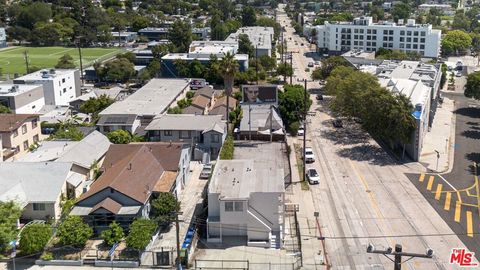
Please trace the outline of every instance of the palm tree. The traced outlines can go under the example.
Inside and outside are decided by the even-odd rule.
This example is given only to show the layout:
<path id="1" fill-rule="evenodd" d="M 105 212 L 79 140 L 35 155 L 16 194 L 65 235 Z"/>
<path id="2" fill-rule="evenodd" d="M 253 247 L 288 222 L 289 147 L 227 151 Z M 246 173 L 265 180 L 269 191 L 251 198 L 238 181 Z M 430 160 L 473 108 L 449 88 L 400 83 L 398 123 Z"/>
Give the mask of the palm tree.
<path id="1" fill-rule="evenodd" d="M 222 60 L 220 62 L 220 69 L 219 71 L 224 80 L 225 94 L 226 92 L 227 100 L 226 118 L 227 124 L 227 132 L 229 129 L 228 130 L 229 118 L 229 99 L 232 92 L 234 81 L 235 75 L 239 67 L 237 60 L 234 57 L 230 52 L 227 52 L 224 56 Z"/>

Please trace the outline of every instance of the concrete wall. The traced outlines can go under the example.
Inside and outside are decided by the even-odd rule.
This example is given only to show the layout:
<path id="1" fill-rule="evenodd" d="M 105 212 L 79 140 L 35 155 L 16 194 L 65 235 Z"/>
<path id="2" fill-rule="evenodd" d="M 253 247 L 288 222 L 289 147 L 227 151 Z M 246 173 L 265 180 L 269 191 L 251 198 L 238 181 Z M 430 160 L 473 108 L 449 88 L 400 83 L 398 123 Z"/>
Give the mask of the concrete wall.
<path id="1" fill-rule="evenodd" d="M 280 194 L 278 193 L 252 193 L 248 202 L 250 206 L 260 213 L 270 222 L 274 224 L 271 230 L 280 230 L 279 219 L 279 206 L 281 203 L 279 198 Z"/>
<path id="2" fill-rule="evenodd" d="M 181 157 L 180 157 L 178 173 L 175 184 L 174 190 L 171 191 L 179 197 L 182 192 L 182 191 L 187 183 L 189 178 L 190 169 L 189 167 L 191 158 L 190 149 L 191 148 L 184 148 L 181 153 Z"/>
<path id="3" fill-rule="evenodd" d="M 208 196 L 208 216 L 211 217 L 219 217 L 220 215 L 220 207 L 219 194 L 217 193 L 209 193 Z"/>

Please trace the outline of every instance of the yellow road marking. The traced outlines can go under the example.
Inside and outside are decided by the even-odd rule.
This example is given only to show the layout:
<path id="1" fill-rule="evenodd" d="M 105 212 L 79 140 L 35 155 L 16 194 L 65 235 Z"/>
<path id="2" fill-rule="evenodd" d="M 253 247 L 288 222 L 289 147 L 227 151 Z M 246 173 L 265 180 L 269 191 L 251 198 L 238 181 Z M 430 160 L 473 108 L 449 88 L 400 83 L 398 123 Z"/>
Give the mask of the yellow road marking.
<path id="1" fill-rule="evenodd" d="M 467 236 L 472 237 L 473 237 L 473 231 L 472 216 L 472 212 L 470 211 L 466 211 L 467 225 Z"/>
<path id="2" fill-rule="evenodd" d="M 438 184 L 435 192 L 436 193 L 435 195 L 435 199 L 438 200 L 440 199 L 441 195 L 442 188 L 443 186 L 442 184 Z"/>
<path id="3" fill-rule="evenodd" d="M 434 180 L 434 176 L 430 176 L 428 182 L 427 186 L 427 190 L 429 190 L 429 192 L 432 188 L 432 187 Z"/>
<path id="4" fill-rule="evenodd" d="M 444 209 L 448 211 L 450 209 L 451 197 L 451 192 L 447 192 L 446 195 L 445 203 L 444 208 Z"/>
<path id="5" fill-rule="evenodd" d="M 419 177 L 419 182 L 423 182 L 425 177 L 425 174 L 423 173 L 421 173 Z"/>
<path id="6" fill-rule="evenodd" d="M 460 201 L 456 201 L 455 211 L 455 215 L 454 219 L 456 222 L 460 222 L 461 208 L 461 203 Z"/>

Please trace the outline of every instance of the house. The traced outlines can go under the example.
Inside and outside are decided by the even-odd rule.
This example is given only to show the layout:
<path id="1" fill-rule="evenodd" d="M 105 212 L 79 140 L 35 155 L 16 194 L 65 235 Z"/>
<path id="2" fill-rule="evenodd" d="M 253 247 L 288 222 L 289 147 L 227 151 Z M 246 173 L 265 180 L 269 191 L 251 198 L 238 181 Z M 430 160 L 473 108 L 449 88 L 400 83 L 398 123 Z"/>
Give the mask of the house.
<path id="1" fill-rule="evenodd" d="M 45 104 L 44 94 L 42 85 L 30 85 L 8 84 L 0 84 L 0 104 L 10 109 L 17 114 L 30 114 L 37 113 Z"/>
<path id="2" fill-rule="evenodd" d="M 52 69 L 48 70 L 42 70 L 14 79 L 13 84 L 39 84 L 43 85 L 44 96 L 46 105 L 69 105 L 69 102 L 73 100 L 78 96 L 80 96 L 81 89 L 80 84 L 80 72 L 75 69 Z"/>
<path id="3" fill-rule="evenodd" d="M 243 27 L 239 28 L 236 32 L 229 35 L 225 40 L 226 41 L 234 42 L 234 41 L 238 42 L 238 38 L 240 34 L 246 34 L 256 51 L 256 56 L 259 57 L 263 55 L 266 55 L 271 57 L 275 42 L 274 39 L 274 31 L 273 27 L 252 26 L 250 27 Z"/>
<path id="4" fill-rule="evenodd" d="M 244 139 L 255 140 L 283 140 L 285 136 L 284 125 L 281 117 L 274 104 L 242 104 L 241 107 L 243 112 L 243 116 L 240 122 L 239 133 L 237 139 L 246 140 Z"/>
<path id="5" fill-rule="evenodd" d="M 51 219 L 58 220 L 61 215 L 61 204 L 64 199 L 70 198 L 71 190 L 75 189 L 77 173 L 72 170 L 73 163 L 67 162 L 2 162 L 0 166 L 0 201 L 6 201 L 15 200 L 23 209 L 21 219 L 26 222 L 39 219 L 48 221 Z"/>
<path id="6" fill-rule="evenodd" d="M 230 237 L 239 237 L 246 238 L 247 245 L 252 246 L 280 248 L 283 227 L 284 187 L 284 170 L 269 159 L 262 160 L 244 159 L 236 159 L 232 160 L 218 160 L 214 169 L 208 190 L 207 242 L 228 243 Z"/>
<path id="7" fill-rule="evenodd" d="M 72 170 L 84 176 L 84 179 L 93 179 L 95 167 L 100 168 L 106 153 L 111 144 L 107 137 L 97 131 L 94 131 L 79 141 L 61 141 L 54 140 L 41 142 L 38 148 L 17 159 L 20 162 L 71 162 L 73 165 Z M 79 186 L 76 186 L 76 194 L 79 195 L 83 192 L 85 181 L 82 180 Z"/>
<path id="8" fill-rule="evenodd" d="M 137 37 L 137 33 L 135 32 L 120 32 L 116 31 L 118 32 L 111 32 L 112 40 L 113 42 L 128 43 L 135 41 Z"/>
<path id="9" fill-rule="evenodd" d="M 24 154 L 28 151 L 30 146 L 38 142 L 39 142 L 41 133 L 39 119 L 39 115 L 27 114 L 0 114 L 0 134 L 2 138 L 2 150 L 0 156 L 0 161 L 6 160 L 13 157 L 18 157 Z"/>
<path id="10" fill-rule="evenodd" d="M 182 113 L 185 114 L 208 114 L 208 112 L 214 103 L 215 101 L 215 94 L 214 96 L 215 91 L 212 88 L 208 87 L 203 87 L 203 88 L 196 90 L 194 95 L 192 101 L 191 105 L 183 109 Z"/>
<path id="11" fill-rule="evenodd" d="M 7 45 L 6 40 L 7 40 L 5 28 L 1 27 L 0 30 L 0 48 L 7 47 Z"/>
<path id="12" fill-rule="evenodd" d="M 127 229 L 130 223 L 136 218 L 143 217 L 148 218 L 150 211 L 150 201 L 157 194 L 161 192 L 171 192 L 178 196 L 188 180 L 190 156 L 189 146 L 181 143 L 138 143 L 140 144 L 116 145 L 111 145 L 101 168 L 102 174 L 78 200 L 70 214 L 80 216 L 92 227 L 97 234 L 106 228 L 113 221 L 117 221 L 123 228 Z"/>
<path id="13" fill-rule="evenodd" d="M 177 101 L 184 98 L 189 89 L 190 83 L 188 79 L 152 79 L 145 85 L 123 100 L 114 103 L 99 113 L 99 120 L 97 123 L 98 130 L 104 134 L 119 129 L 126 130 L 133 134 L 136 133 L 142 134 L 143 130 L 152 120 L 156 116 L 166 113 L 169 107 Z"/>
<path id="14" fill-rule="evenodd" d="M 222 96 L 224 97 L 221 97 L 216 100 L 214 105 L 210 110 L 208 114 L 211 115 L 220 115 L 222 116 L 222 120 L 226 120 L 227 100 L 227 96 Z M 229 99 L 229 104 L 230 110 L 228 111 L 232 111 L 237 107 L 239 102 L 235 98 L 231 97 Z"/>
<path id="15" fill-rule="evenodd" d="M 213 159 L 217 157 L 225 139 L 227 134 L 225 121 L 223 121 L 221 116 L 215 115 L 167 114 L 156 117 L 145 129 L 145 130 L 150 141 L 173 142 L 184 142 L 190 144 L 194 144 L 195 148 L 195 154 L 193 159 L 197 160 L 203 158 L 203 154 L 206 153 Z"/>
<path id="16" fill-rule="evenodd" d="M 91 98 L 96 99 L 94 98 L 99 98 L 100 96 L 105 95 L 111 99 L 115 101 L 119 98 L 120 92 L 124 89 L 119 87 L 118 87 L 114 87 L 110 89 L 102 89 L 96 88 L 91 91 L 84 94 L 69 102 L 70 107 L 75 111 L 79 111 L 82 104 Z"/>

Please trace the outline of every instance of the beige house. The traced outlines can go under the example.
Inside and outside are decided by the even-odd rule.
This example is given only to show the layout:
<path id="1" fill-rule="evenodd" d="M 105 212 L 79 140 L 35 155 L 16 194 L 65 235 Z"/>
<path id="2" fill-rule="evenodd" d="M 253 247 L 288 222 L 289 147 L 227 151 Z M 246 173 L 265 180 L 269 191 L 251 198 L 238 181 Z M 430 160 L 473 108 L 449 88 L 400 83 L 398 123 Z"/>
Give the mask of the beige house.
<path id="1" fill-rule="evenodd" d="M 0 156 L 2 161 L 12 158 L 18 157 L 28 152 L 30 146 L 34 144 L 40 140 L 41 133 L 39 115 L 29 114 L 0 114 L 0 133 L 2 140 L 2 149 Z"/>

